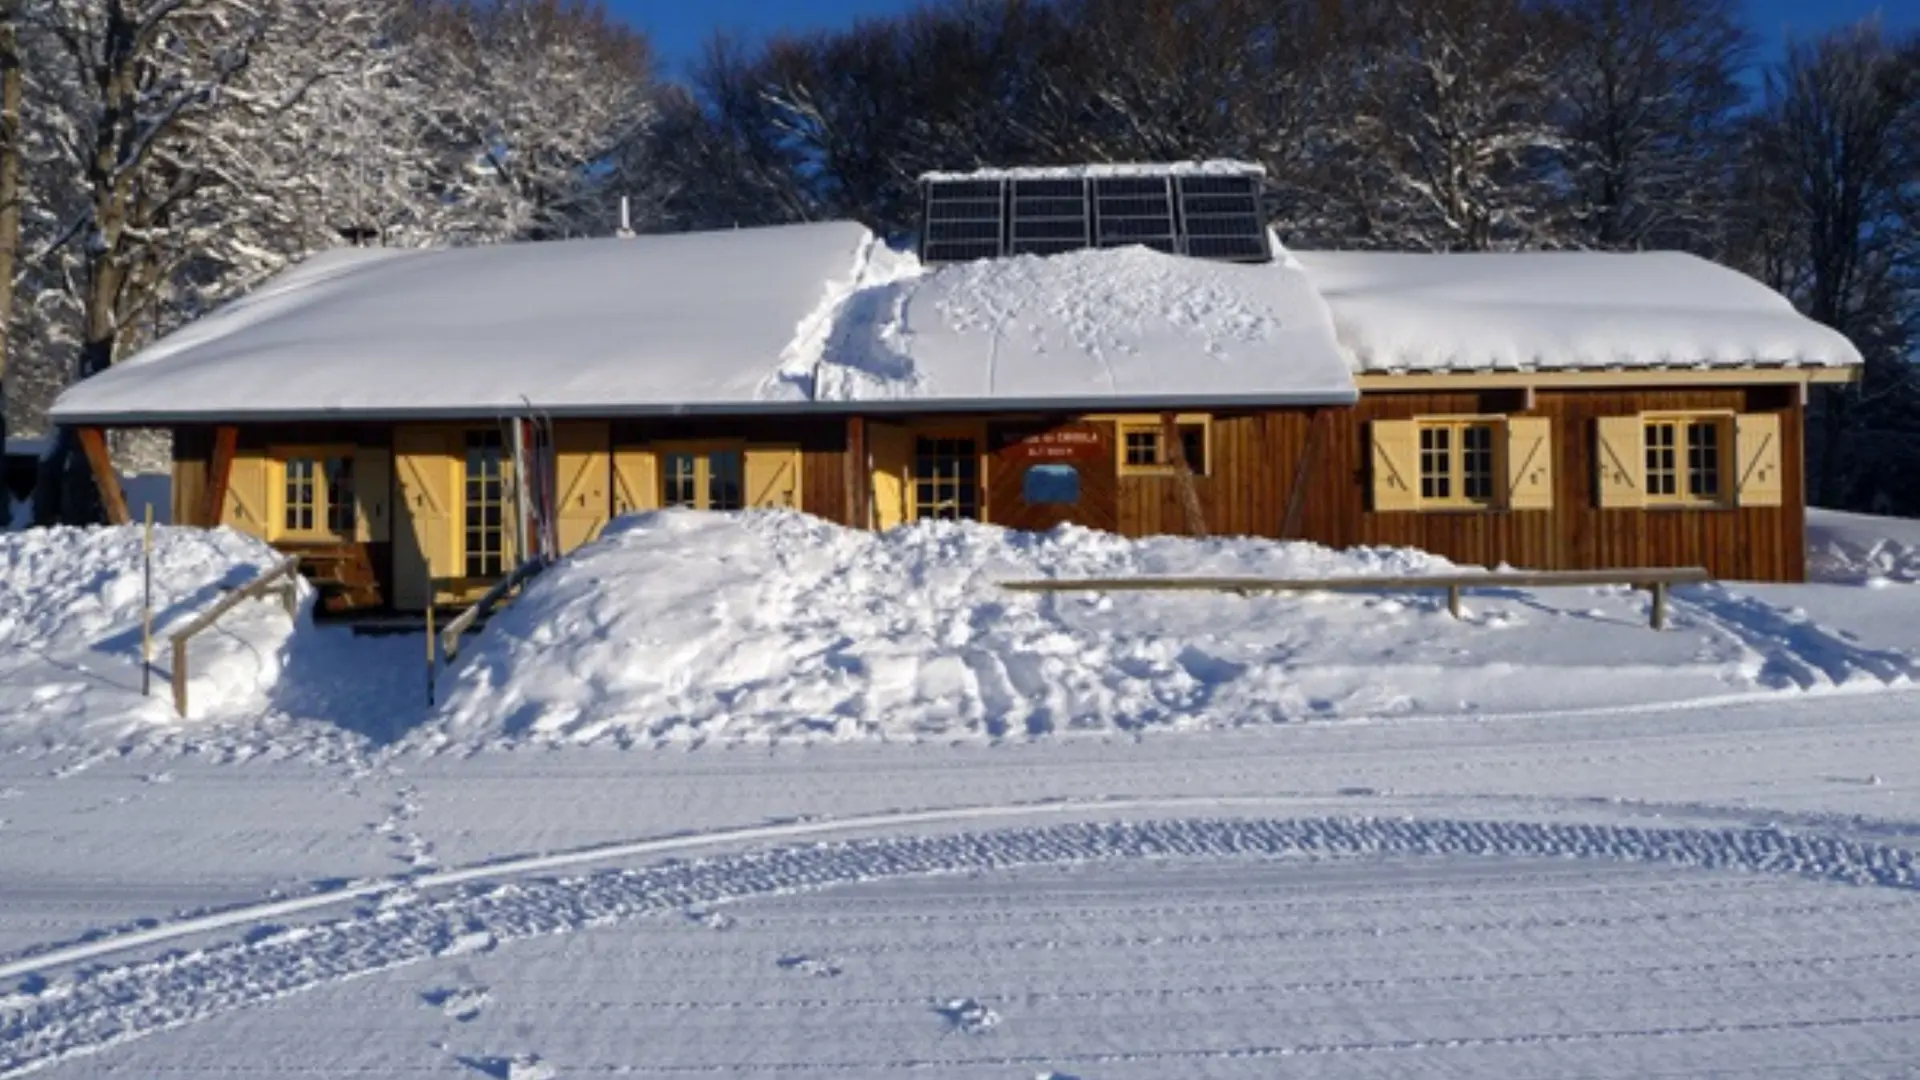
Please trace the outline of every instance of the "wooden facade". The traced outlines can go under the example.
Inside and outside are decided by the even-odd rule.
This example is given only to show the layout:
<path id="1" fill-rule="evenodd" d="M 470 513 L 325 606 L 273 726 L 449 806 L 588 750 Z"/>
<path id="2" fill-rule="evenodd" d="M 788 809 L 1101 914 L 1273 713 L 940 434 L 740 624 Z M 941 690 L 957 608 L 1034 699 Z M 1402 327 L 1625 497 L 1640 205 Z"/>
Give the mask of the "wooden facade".
<path id="1" fill-rule="evenodd" d="M 965 516 L 1027 530 L 1074 524 L 1132 535 L 1193 533 L 1303 539 L 1335 547 L 1382 545 L 1419 547 L 1463 564 L 1551 569 L 1697 565 L 1731 579 L 1798 581 L 1805 573 L 1801 387 L 1784 383 L 1744 386 L 1368 391 L 1356 407 L 1213 412 L 1193 423 L 1197 469 L 1128 465 L 1128 432 L 1155 431 L 1172 416 L 997 414 L 843 417 L 563 420 L 555 424 L 557 522 L 563 548 L 592 540 L 614 515 L 670 504 L 697 479 L 738 469 L 741 507 L 788 506 L 852 527 L 884 527 L 925 516 Z M 309 556 L 338 611 L 458 603 L 486 584 L 461 546 L 474 484 L 462 456 L 470 433 L 499 427 L 485 424 L 285 424 L 176 430 L 174 512 L 177 523 L 232 525 Z M 1668 413 L 1737 417 L 1778 435 L 1775 504 L 1603 508 L 1600 434 L 1607 419 Z M 1378 433 L 1416 417 L 1490 417 L 1536 435 L 1529 461 L 1535 489 L 1495 506 L 1383 509 Z M 286 534 L 283 463 L 295 451 L 353 456 L 356 512 L 352 535 Z M 508 569 L 517 552 L 496 552 Z"/>

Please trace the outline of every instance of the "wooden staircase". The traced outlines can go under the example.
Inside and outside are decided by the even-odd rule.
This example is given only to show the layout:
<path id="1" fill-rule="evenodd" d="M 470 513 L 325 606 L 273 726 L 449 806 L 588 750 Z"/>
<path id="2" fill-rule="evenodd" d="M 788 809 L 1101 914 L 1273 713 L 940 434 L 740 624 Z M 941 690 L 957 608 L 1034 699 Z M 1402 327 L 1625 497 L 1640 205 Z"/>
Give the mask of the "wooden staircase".
<path id="1" fill-rule="evenodd" d="M 356 543 L 283 543 L 275 545 L 289 554 L 301 556 L 300 571 L 319 591 L 319 610 L 328 614 L 345 614 L 382 608 L 384 604 L 381 586 L 365 545 Z"/>

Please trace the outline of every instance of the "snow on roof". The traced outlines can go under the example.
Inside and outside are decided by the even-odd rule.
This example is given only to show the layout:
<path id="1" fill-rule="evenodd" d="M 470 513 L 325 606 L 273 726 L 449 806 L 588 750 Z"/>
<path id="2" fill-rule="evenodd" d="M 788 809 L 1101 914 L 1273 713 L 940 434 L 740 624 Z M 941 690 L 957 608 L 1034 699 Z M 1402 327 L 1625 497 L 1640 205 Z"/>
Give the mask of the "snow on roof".
<path id="1" fill-rule="evenodd" d="M 555 413 L 676 411 L 690 407 L 753 406 L 757 390 L 807 320 L 853 285 L 876 241 L 860 224 L 836 222 L 762 229 L 416 251 L 358 249 L 325 253 L 62 395 L 51 414 L 61 422 L 154 422 L 243 416 L 493 414 L 532 406 Z"/>
<path id="2" fill-rule="evenodd" d="M 1799 316 L 1782 296 L 1735 272 L 1691 256 L 1670 253 L 1404 254 L 1277 252 L 1278 262 L 1247 265 L 1175 257 L 1136 247 L 924 267 L 851 222 L 731 231 L 422 251 L 359 249 L 324 253 L 61 396 L 51 414 L 60 423 L 138 424 L 313 417 L 488 417 L 532 408 L 558 415 L 1051 408 L 1338 404 L 1356 397 L 1350 372 L 1742 365 L 1859 365 L 1861 356 L 1843 336 Z"/>
<path id="3" fill-rule="evenodd" d="M 1743 274 L 1692 255 L 1673 252 L 1615 254 L 1578 252 L 1466 254 L 1295 252 L 1331 309 L 1340 340 L 1361 372 L 1745 366 L 1849 366 L 1863 363 L 1860 354 L 1842 334 L 1799 315 L 1786 298 Z"/>
<path id="4" fill-rule="evenodd" d="M 1035 407 L 1091 407 L 1123 401 L 1134 405 L 1331 404 L 1355 401 L 1356 390 L 1325 307 L 1296 263 L 1232 264 L 1170 256 L 1140 246 L 950 264 L 869 287 L 850 301 L 818 363 L 787 366 L 778 378 L 791 396 L 823 400 L 984 400 Z"/>
<path id="5" fill-rule="evenodd" d="M 1225 159 L 1162 163 L 1113 163 L 1049 166 L 986 168 L 968 171 L 930 171 L 919 176 L 922 182 L 981 180 L 1088 179 L 1134 177 L 1193 176 L 1267 176 L 1265 167 L 1257 163 Z"/>

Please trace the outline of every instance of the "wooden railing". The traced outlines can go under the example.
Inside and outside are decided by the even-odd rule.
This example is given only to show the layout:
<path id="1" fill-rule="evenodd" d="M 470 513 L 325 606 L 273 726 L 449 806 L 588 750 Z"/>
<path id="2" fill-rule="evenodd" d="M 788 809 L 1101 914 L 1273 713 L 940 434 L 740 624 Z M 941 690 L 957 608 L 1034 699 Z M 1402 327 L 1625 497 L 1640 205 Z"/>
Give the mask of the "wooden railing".
<path id="1" fill-rule="evenodd" d="M 1151 577 L 1019 580 L 1002 582 L 1002 587 L 1015 591 L 1034 592 L 1092 591 L 1102 592 L 1179 590 L 1232 592 L 1247 595 L 1264 592 L 1374 592 L 1446 589 L 1449 611 L 1456 619 L 1461 616 L 1462 595 L 1467 588 L 1531 588 L 1624 585 L 1651 591 L 1653 598 L 1650 624 L 1655 631 L 1667 628 L 1671 586 L 1702 583 L 1714 580 L 1704 568 L 1691 567 L 1558 571 L 1488 571 L 1432 575 L 1285 579 L 1246 577 Z"/>
<path id="2" fill-rule="evenodd" d="M 548 564 L 543 558 L 534 558 L 521 563 L 506 577 L 497 582 L 474 604 L 446 625 L 440 632 L 440 639 L 445 662 L 450 663 L 457 658 L 461 636 L 473 628 L 480 620 L 485 618 L 515 589 L 538 574 Z"/>
<path id="3" fill-rule="evenodd" d="M 242 602 L 264 596 L 270 591 L 279 591 L 286 613 L 292 618 L 297 613 L 300 556 L 294 554 L 256 579 L 226 594 L 211 608 L 197 616 L 170 636 L 172 656 L 172 688 L 175 707 L 178 714 L 185 718 L 188 710 L 189 643 L 192 637 L 214 625 L 221 616 Z"/>

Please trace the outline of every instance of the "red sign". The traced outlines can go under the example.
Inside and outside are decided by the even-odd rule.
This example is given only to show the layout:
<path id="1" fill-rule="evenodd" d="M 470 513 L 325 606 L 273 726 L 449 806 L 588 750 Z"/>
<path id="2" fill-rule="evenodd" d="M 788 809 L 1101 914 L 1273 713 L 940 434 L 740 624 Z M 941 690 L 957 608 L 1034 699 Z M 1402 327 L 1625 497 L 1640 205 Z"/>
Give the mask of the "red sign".
<path id="1" fill-rule="evenodd" d="M 1001 434 L 1000 456 L 1016 461 L 1071 461 L 1100 460 L 1108 453 L 1107 442 L 1101 429 L 1089 426 L 1060 428 L 1026 434 L 1006 433 Z"/>

